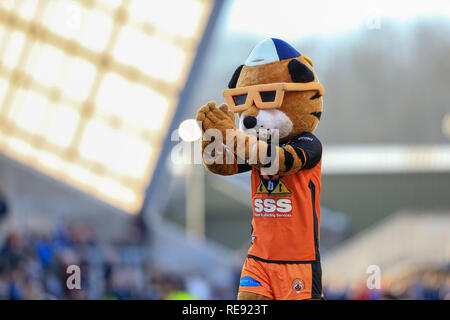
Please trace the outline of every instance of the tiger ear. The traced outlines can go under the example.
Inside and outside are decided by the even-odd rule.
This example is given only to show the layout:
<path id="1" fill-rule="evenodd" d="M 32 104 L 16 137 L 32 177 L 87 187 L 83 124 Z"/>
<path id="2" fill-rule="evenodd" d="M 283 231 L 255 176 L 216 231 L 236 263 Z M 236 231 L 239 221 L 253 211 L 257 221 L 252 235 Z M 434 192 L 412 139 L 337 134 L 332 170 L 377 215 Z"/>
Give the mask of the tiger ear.
<path id="1" fill-rule="evenodd" d="M 229 80 L 228 87 L 229 89 L 236 88 L 237 82 L 240 75 L 242 69 L 244 65 L 240 65 L 235 71 L 230 81 Z"/>
<path id="2" fill-rule="evenodd" d="M 314 74 L 306 65 L 295 59 L 292 59 L 288 64 L 288 70 L 290 75 L 293 82 L 301 83 L 305 83 L 314 81 L 315 77 Z"/>

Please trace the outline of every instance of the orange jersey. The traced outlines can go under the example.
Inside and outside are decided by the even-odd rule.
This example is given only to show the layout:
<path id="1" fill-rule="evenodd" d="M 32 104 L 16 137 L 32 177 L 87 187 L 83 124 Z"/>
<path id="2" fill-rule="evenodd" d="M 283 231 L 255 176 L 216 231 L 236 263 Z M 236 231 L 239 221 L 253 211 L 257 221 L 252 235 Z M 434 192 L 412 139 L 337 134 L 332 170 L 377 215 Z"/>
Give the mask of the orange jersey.
<path id="1" fill-rule="evenodd" d="M 266 260 L 285 262 L 290 261 L 314 261 L 319 259 L 319 237 L 320 211 L 321 163 L 319 162 L 313 169 L 301 170 L 294 174 L 285 176 L 281 178 L 275 176 L 270 179 L 261 175 L 256 169 L 252 169 L 252 206 L 253 210 L 252 233 L 252 245 L 247 254 Z"/>
<path id="2" fill-rule="evenodd" d="M 251 177 L 253 218 L 252 223 L 252 244 L 248 253 L 249 257 L 255 258 L 265 261 L 284 263 L 303 263 L 320 260 L 319 247 L 320 212 L 321 168 L 321 149 L 320 141 L 310 133 L 305 133 L 288 142 L 302 158 L 303 168 L 294 174 L 287 175 L 282 177 L 276 176 L 263 176 L 257 169 L 253 168 Z"/>
<path id="3" fill-rule="evenodd" d="M 252 243 L 242 270 L 239 291 L 245 291 L 263 295 L 272 299 L 318 299 L 322 298 L 321 269 L 319 248 L 321 172 L 321 165 L 322 147 L 320 141 L 311 133 L 305 132 L 280 146 L 285 152 L 285 167 L 289 169 L 295 160 L 300 160 L 302 165 L 296 173 L 283 176 L 263 176 L 260 171 L 246 163 L 236 164 L 238 173 L 251 170 L 252 200 L 253 217 L 252 222 Z M 286 145 L 292 146 L 294 154 L 286 152 Z"/>

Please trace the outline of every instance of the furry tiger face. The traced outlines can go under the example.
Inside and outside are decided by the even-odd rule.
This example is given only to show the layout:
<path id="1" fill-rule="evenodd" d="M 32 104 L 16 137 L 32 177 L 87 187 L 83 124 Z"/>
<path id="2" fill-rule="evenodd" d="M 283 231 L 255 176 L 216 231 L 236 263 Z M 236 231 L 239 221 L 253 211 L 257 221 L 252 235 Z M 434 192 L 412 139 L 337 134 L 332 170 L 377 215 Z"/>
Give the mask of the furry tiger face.
<path id="1" fill-rule="evenodd" d="M 249 134 L 256 133 L 260 138 L 275 129 L 279 130 L 279 137 L 281 141 L 285 141 L 304 132 L 313 132 L 318 124 L 322 113 L 322 97 L 315 91 L 286 91 L 281 107 L 273 109 L 260 109 L 255 105 L 239 113 L 239 125 L 240 129 Z M 291 83 L 302 83 L 319 82 L 309 60 L 305 59 L 302 55 L 291 59 L 282 60 L 260 65 L 248 66 L 239 66 L 229 84 L 229 88 L 238 88 L 255 85 L 284 82 Z"/>

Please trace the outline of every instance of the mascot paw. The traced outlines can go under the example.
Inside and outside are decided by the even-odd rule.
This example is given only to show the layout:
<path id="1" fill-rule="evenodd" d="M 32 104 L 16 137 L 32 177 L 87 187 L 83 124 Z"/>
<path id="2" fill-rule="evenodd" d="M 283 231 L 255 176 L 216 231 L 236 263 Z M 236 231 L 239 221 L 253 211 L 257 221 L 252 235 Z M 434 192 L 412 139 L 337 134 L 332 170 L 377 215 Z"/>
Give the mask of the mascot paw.
<path id="1" fill-rule="evenodd" d="M 203 132 L 210 129 L 216 129 L 222 132 L 224 138 L 226 134 L 226 130 L 230 129 L 232 130 L 236 129 L 235 121 L 235 117 L 234 113 L 229 110 L 227 104 L 222 104 L 218 109 L 215 102 L 210 102 L 205 105 L 199 109 L 196 119 L 197 121 L 202 123 L 202 128 L 201 128 Z"/>

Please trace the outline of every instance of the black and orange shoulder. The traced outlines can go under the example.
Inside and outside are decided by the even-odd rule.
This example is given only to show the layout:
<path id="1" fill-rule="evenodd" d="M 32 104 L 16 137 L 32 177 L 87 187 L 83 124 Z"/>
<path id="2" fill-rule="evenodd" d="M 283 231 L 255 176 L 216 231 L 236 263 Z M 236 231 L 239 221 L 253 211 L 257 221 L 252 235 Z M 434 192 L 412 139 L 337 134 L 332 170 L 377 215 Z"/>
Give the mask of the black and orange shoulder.
<path id="1" fill-rule="evenodd" d="M 319 139 L 313 134 L 309 132 L 305 132 L 289 140 L 285 145 L 291 145 L 300 159 L 302 163 L 302 169 L 310 169 L 316 166 L 320 162 L 322 155 L 322 145 Z"/>

